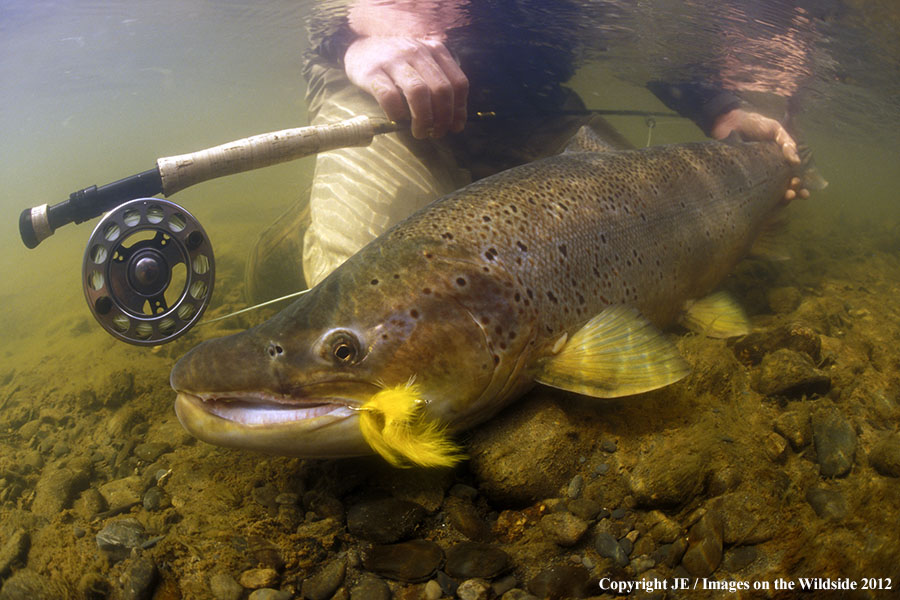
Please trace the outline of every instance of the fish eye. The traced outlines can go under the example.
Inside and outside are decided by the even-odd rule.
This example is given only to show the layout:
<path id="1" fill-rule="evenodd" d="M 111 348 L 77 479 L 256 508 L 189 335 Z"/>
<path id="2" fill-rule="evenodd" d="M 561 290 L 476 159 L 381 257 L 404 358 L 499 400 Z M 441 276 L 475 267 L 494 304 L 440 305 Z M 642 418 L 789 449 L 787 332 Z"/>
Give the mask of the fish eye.
<path id="1" fill-rule="evenodd" d="M 349 332 L 341 330 L 330 333 L 327 337 L 323 346 L 323 354 L 326 354 L 333 362 L 343 365 L 347 365 L 355 363 L 360 357 L 360 346 L 356 336 Z"/>

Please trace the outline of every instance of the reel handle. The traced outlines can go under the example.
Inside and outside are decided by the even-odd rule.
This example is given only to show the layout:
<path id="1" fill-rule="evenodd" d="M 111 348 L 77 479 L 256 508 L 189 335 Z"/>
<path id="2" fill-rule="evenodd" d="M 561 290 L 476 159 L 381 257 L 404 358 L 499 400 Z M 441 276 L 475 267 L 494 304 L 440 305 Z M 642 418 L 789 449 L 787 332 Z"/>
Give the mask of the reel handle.
<path id="1" fill-rule="evenodd" d="M 365 116 L 359 116 L 336 123 L 287 129 L 249 137 L 192 153 L 158 159 L 155 168 L 101 187 L 93 186 L 72 193 L 68 200 L 51 206 L 46 204 L 23 210 L 19 220 L 20 235 L 27 248 L 34 248 L 61 226 L 74 222 L 80 223 L 98 216 L 129 200 L 161 194 L 168 196 L 200 182 L 297 159 L 316 153 L 339 148 L 368 145 L 376 134 L 393 132 L 399 130 L 399 124 L 383 119 L 371 119 Z"/>

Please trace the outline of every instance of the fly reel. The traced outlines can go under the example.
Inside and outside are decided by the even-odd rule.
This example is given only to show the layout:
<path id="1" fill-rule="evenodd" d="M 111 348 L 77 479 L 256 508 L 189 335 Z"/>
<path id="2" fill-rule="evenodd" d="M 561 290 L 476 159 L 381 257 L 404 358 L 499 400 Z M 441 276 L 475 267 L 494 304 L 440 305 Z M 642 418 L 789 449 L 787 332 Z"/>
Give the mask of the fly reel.
<path id="1" fill-rule="evenodd" d="M 214 281 L 214 261 L 211 243 L 199 222 L 186 210 L 173 202 L 156 198 L 143 198 L 127 202 L 113 209 L 100 221 L 89 239 L 83 261 L 83 287 L 90 310 L 101 326 L 118 339 L 136 345 L 150 346 L 166 343 L 182 335 L 198 321 L 211 300 Z"/>

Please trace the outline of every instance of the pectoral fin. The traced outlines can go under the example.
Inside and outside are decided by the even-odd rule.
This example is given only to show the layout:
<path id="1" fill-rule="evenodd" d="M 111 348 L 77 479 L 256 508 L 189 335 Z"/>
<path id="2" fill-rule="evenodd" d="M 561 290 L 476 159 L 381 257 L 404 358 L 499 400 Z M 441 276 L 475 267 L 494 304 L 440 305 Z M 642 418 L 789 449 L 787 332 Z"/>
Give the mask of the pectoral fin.
<path id="1" fill-rule="evenodd" d="M 566 341 L 559 352 L 546 360 L 536 381 L 549 386 L 595 397 L 608 398 L 637 394 L 666 386 L 679 380 L 688 374 L 689 368 L 673 344 L 633 308 L 613 305 L 592 319 Z"/>
<path id="2" fill-rule="evenodd" d="M 714 338 L 725 338 L 745 335 L 750 332 L 750 324 L 743 310 L 732 297 L 725 292 L 717 292 L 688 304 L 681 321 L 689 330 Z"/>

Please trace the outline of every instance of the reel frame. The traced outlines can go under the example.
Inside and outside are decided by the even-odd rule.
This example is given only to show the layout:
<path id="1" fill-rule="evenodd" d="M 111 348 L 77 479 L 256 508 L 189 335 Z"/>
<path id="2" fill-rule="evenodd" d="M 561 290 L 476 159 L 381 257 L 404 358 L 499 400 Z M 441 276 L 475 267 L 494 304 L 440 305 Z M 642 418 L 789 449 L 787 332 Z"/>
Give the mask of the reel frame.
<path id="1" fill-rule="evenodd" d="M 96 226 L 86 246 L 82 271 L 85 298 L 94 317 L 107 332 L 122 341 L 139 346 L 154 346 L 169 342 L 184 334 L 198 322 L 211 300 L 214 284 L 215 266 L 211 243 L 203 227 L 188 211 L 171 201 L 157 198 L 139 198 L 122 204 L 109 211 Z M 182 278 L 184 282 L 174 301 L 165 299 L 170 287 Z"/>

